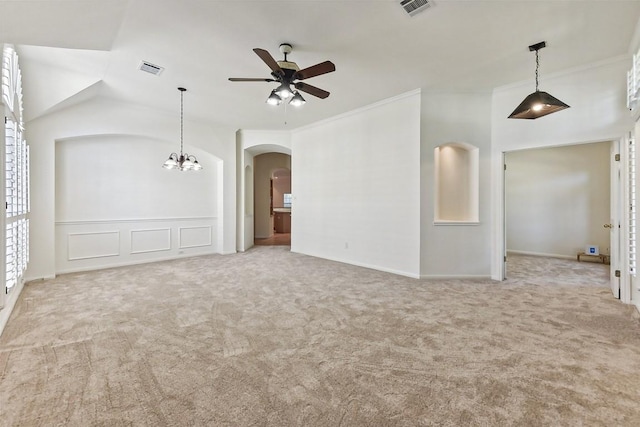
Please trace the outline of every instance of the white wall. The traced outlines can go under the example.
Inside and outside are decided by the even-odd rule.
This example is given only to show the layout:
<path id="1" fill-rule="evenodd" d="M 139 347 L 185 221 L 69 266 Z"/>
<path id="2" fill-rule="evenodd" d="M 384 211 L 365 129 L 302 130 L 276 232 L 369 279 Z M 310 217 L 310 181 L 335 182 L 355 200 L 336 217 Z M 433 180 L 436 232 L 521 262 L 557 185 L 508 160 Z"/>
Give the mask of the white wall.
<path id="1" fill-rule="evenodd" d="M 55 185 L 56 197 L 56 273 L 143 262 L 153 260 L 220 252 L 217 235 L 218 199 L 222 197 L 217 193 L 218 159 L 203 150 L 189 148 L 189 152 L 197 157 L 206 167 L 196 173 L 167 170 L 161 167 L 162 159 L 158 153 L 165 153 L 165 157 L 177 147 L 166 142 L 140 137 L 116 135 L 100 135 L 61 140 L 56 143 Z"/>
<path id="2" fill-rule="evenodd" d="M 493 94 L 492 105 L 492 184 L 491 188 L 493 212 L 492 275 L 493 279 L 502 279 L 502 259 L 505 245 L 503 224 L 504 218 L 503 153 L 528 148 L 548 147 L 581 143 L 617 140 L 633 128 L 631 117 L 626 108 L 626 73 L 631 64 L 630 58 L 624 57 L 555 75 L 542 76 L 540 89 L 546 91 L 571 106 L 571 108 L 534 120 L 515 120 L 506 118 L 531 90 L 531 82 L 496 89 Z"/>
<path id="3" fill-rule="evenodd" d="M 423 277 L 486 277 L 490 275 L 491 255 L 488 244 L 491 238 L 490 197 L 489 189 L 490 185 L 491 119 L 491 95 L 487 93 L 434 93 L 422 92 L 421 132 L 421 179 L 422 183 L 421 198 L 421 273 Z M 446 143 L 469 144 L 478 148 L 479 167 L 478 174 L 479 179 L 478 214 L 479 222 L 475 224 L 434 224 L 435 183 L 435 169 L 434 148 Z"/>
<path id="4" fill-rule="evenodd" d="M 584 251 L 586 246 L 591 244 L 598 245 L 601 253 L 608 253 L 610 233 L 603 225 L 610 222 L 610 142 L 597 143 L 509 152 L 505 157 L 507 166 L 505 182 L 507 238 L 507 250 L 513 252 L 565 257 L 575 259 L 577 253 Z"/>
<path id="5" fill-rule="evenodd" d="M 292 251 L 415 277 L 420 273 L 420 93 L 416 91 L 292 132 Z"/>
<path id="6" fill-rule="evenodd" d="M 31 148 L 31 186 L 30 243 L 31 249 L 30 264 L 26 274 L 28 280 L 55 276 L 56 272 L 56 196 L 55 192 L 56 170 L 56 142 L 80 137 L 87 138 L 103 135 L 116 135 L 145 138 L 160 142 L 154 157 L 159 163 L 159 169 L 170 153 L 165 150 L 175 151 L 179 149 L 179 115 L 104 99 L 94 99 L 39 118 L 28 123 L 27 138 Z M 201 162 L 205 170 L 210 167 L 215 170 L 216 178 L 210 190 L 216 194 L 216 229 L 213 235 L 216 250 L 223 253 L 235 252 L 235 210 L 236 206 L 235 187 L 235 131 L 225 128 L 219 128 L 185 120 L 184 137 L 186 147 L 202 150 L 203 159 L 210 158 L 204 154 L 209 152 L 214 165 Z M 162 258 L 158 251 L 158 259 Z M 127 156 L 126 150 L 122 155 Z"/>

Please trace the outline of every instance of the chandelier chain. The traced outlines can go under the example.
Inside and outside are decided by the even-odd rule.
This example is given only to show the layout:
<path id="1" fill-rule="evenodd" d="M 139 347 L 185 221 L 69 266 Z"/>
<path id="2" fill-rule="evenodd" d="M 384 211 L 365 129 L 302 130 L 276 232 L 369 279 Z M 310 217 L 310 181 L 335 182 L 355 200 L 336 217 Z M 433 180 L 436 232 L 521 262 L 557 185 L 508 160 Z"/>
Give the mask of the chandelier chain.
<path id="1" fill-rule="evenodd" d="M 183 154 L 183 99 L 184 91 L 182 90 L 180 91 L 181 97 L 181 102 L 180 123 L 180 146 L 181 144 L 180 153 L 181 157 Z"/>

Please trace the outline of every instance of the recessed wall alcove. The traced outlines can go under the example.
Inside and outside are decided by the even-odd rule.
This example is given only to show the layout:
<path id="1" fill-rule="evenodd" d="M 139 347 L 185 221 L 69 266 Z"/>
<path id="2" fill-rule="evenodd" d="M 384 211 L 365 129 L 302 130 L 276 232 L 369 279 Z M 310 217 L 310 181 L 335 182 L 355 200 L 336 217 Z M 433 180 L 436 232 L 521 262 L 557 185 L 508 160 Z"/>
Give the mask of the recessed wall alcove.
<path id="1" fill-rule="evenodd" d="M 434 187 L 435 196 L 434 211 L 434 225 L 466 225 L 479 223 L 479 148 L 466 143 L 450 142 L 436 147 L 434 151 L 434 164 L 435 168 Z"/>

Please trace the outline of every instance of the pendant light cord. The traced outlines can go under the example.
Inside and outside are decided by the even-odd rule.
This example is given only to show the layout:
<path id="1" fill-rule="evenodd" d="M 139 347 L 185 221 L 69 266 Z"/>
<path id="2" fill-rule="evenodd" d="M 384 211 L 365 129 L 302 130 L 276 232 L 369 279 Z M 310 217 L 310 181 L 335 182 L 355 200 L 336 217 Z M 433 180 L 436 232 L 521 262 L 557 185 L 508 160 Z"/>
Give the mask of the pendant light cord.
<path id="1" fill-rule="evenodd" d="M 538 91 L 539 82 L 538 84 L 539 77 L 538 71 L 539 67 L 539 59 L 538 50 L 536 50 L 536 62 L 535 81 L 536 85 L 535 89 L 537 93 Z"/>

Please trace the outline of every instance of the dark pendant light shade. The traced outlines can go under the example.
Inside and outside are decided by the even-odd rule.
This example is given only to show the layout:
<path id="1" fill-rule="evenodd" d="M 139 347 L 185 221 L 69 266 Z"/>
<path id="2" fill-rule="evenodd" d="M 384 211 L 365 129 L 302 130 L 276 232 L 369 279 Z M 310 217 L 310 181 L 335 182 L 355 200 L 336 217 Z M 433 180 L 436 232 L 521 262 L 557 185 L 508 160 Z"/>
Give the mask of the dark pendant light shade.
<path id="1" fill-rule="evenodd" d="M 527 96 L 522 102 L 511 114 L 508 118 L 527 119 L 534 119 L 571 107 L 546 92 L 537 91 Z"/>
<path id="2" fill-rule="evenodd" d="M 538 91 L 538 78 L 539 60 L 538 51 L 547 46 L 545 41 L 529 46 L 529 51 L 536 51 L 536 72 L 535 77 L 536 87 L 536 91 L 528 95 L 509 116 L 508 118 L 523 119 L 534 119 L 571 107 L 546 92 Z"/>

